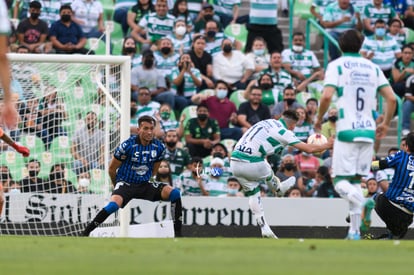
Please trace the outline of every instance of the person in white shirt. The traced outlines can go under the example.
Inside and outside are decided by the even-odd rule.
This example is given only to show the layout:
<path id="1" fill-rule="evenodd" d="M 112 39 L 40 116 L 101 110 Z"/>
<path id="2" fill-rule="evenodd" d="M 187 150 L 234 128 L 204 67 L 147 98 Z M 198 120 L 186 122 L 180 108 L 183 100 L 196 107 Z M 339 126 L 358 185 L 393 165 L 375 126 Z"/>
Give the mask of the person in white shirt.
<path id="1" fill-rule="evenodd" d="M 233 50 L 232 42 L 228 39 L 224 39 L 221 46 L 222 51 L 213 57 L 213 75 L 215 79 L 219 80 L 223 80 L 227 83 L 234 89 L 245 89 L 248 83 L 247 81 L 249 80 L 253 73 L 255 68 L 253 62 L 247 58 L 243 53 L 237 50 Z"/>

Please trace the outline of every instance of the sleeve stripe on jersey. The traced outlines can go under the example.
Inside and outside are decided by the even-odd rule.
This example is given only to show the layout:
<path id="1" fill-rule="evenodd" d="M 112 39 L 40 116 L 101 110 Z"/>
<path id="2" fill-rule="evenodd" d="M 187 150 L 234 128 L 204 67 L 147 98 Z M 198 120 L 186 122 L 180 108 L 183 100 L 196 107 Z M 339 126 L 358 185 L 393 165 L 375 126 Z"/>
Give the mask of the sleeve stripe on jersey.
<path id="1" fill-rule="evenodd" d="M 337 66 L 338 71 L 338 75 L 342 75 L 342 67 L 341 66 Z"/>

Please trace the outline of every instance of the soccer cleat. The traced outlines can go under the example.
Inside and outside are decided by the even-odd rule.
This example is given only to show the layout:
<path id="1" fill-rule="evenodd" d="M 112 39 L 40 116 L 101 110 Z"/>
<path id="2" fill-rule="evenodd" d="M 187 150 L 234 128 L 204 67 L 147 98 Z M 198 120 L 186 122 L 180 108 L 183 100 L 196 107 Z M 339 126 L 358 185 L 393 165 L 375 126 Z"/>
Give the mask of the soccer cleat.
<path id="1" fill-rule="evenodd" d="M 278 239 L 278 238 L 273 232 L 268 225 L 263 225 L 265 226 L 261 227 L 261 231 L 263 239 L 264 238 L 269 238 Z"/>
<path id="2" fill-rule="evenodd" d="M 348 233 L 347 238 L 346 236 L 346 240 L 361 240 L 361 237 L 359 233 Z"/>
<path id="3" fill-rule="evenodd" d="M 287 179 L 281 182 L 280 181 L 279 191 L 278 189 L 277 193 L 279 196 L 283 196 L 286 192 L 288 190 L 295 185 L 296 181 L 296 178 L 293 176 L 292 176 Z"/>
<path id="4" fill-rule="evenodd" d="M 371 223 L 371 213 L 375 206 L 375 202 L 373 199 L 369 198 L 366 202 L 365 205 L 362 219 L 360 228 L 361 232 L 366 232 L 369 230 Z"/>

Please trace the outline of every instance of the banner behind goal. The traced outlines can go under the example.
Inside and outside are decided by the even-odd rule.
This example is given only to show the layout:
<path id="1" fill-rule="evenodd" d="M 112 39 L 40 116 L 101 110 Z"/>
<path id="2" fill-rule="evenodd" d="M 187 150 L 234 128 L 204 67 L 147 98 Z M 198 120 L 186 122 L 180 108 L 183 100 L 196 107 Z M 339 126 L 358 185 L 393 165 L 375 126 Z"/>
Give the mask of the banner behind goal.
<path id="1" fill-rule="evenodd" d="M 130 84 L 130 58 L 117 56 L 49 55 L 35 55 L 9 54 L 12 73 L 12 89 L 21 118 L 17 129 L 3 129 L 13 138 L 30 149 L 31 153 L 30 158 L 24 158 L 5 144 L 1 144 L 0 151 L 1 180 L 5 193 L 5 201 L 1 217 L 0 234 L 65 235 L 75 235 L 82 230 L 84 226 L 108 200 L 111 192 L 111 184 L 107 173 L 109 164 L 113 151 L 120 142 L 129 136 Z M 118 215 L 113 215 L 106 223 L 113 225 L 118 223 Z M 38 170 L 37 180 L 33 180 L 36 171 Z"/>

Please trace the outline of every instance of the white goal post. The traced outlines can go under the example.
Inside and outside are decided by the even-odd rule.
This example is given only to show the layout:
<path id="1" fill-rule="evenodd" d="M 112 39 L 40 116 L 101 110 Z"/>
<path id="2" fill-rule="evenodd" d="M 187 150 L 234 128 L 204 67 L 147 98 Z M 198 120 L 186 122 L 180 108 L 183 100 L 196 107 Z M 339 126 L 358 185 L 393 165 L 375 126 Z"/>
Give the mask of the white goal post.
<path id="1" fill-rule="evenodd" d="M 16 54 L 8 54 L 12 73 L 12 90 L 20 116 L 19 126 L 15 129 L 4 129 L 7 133 L 31 150 L 31 156 L 24 159 L 11 148 L 1 144 L 0 153 L 0 163 L 2 175 L 0 179 L 5 189 L 5 202 L 1 215 L 0 234 L 63 235 L 77 235 L 84 227 L 107 202 L 110 196 L 111 184 L 107 171 L 109 162 L 115 147 L 130 136 L 130 76 L 131 64 L 130 57 L 122 56 Z M 128 236 L 129 210 L 125 209 L 118 215 L 114 215 L 104 224 L 115 225 L 121 224 L 120 236 Z M 40 182 L 30 182 L 31 170 L 36 170 L 36 161 L 41 166 L 36 178 L 40 178 Z M 90 122 L 92 117 L 96 117 L 94 124 Z M 63 167 L 62 173 L 58 171 Z"/>

